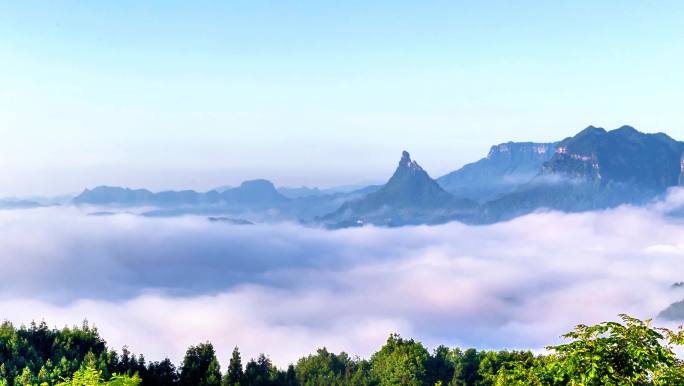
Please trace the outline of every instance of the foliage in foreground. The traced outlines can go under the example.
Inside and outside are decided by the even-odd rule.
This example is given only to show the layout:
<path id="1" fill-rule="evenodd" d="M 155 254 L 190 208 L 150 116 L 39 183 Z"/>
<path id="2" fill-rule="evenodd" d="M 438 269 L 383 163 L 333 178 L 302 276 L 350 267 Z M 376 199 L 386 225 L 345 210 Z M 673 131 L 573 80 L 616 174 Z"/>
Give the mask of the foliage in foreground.
<path id="1" fill-rule="evenodd" d="M 102 371 L 97 371 L 92 365 L 88 365 L 78 370 L 70 379 L 69 377 L 55 386 L 133 386 L 137 386 L 142 382 L 136 373 L 133 376 L 113 374 L 109 380 L 105 381 L 102 376 Z"/>
<path id="2" fill-rule="evenodd" d="M 681 328 L 677 331 L 651 327 L 650 321 L 643 321 L 621 314 L 622 323 L 606 322 L 593 326 L 579 325 L 572 331 L 562 336 L 572 341 L 563 345 L 548 347 L 552 354 L 535 358 L 534 365 L 525 367 L 518 363 L 511 363 L 497 375 L 497 385 L 684 385 L 684 363 L 676 357 L 672 347 L 684 345 L 684 333 Z"/>
<path id="3" fill-rule="evenodd" d="M 547 347 L 549 354 L 536 356 L 528 351 L 480 351 L 439 346 L 431 353 L 419 342 L 392 333 L 383 347 L 368 359 L 353 358 L 345 353 L 335 354 L 323 348 L 280 370 L 264 354 L 244 364 L 237 346 L 233 351 L 225 372 L 221 373 L 221 368 L 213 346 L 207 342 L 189 348 L 179 368 L 169 360 L 147 363 L 142 355 L 137 357 L 124 348 L 121 355 L 108 349 L 95 328 L 90 328 L 86 323 L 80 328 L 49 329 L 44 323 L 16 329 L 7 321 L 0 326 L 0 386 L 28 385 L 89 386 L 155 386 L 168 385 L 191 386 L 301 386 L 337 385 L 478 386 L 530 385 L 537 386 L 555 386 L 632 385 L 637 386 L 684 385 L 684 364 L 674 355 L 673 346 L 684 345 L 684 332 L 652 327 L 650 323 L 621 314 L 621 322 L 607 322 L 592 326 L 580 325 L 564 336 L 568 343 Z"/>

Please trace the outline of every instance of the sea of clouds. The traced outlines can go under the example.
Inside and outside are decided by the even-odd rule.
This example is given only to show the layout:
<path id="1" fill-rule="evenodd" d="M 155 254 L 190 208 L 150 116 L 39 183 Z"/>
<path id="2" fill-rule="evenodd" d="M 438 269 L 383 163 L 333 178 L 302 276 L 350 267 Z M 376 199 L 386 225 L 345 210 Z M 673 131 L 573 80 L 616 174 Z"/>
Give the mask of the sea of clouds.
<path id="1" fill-rule="evenodd" d="M 285 365 L 321 347 L 366 357 L 380 347 L 392 331 L 421 340 L 431 348 L 439 344 L 487 349 L 542 349 L 546 345 L 560 342 L 559 336 L 576 324 L 615 319 L 620 312 L 647 319 L 684 296 L 684 290 L 671 289 L 672 283 L 684 280 L 684 221 L 666 214 L 684 203 L 684 192 L 674 190 L 665 201 L 642 208 L 627 207 L 579 214 L 537 213 L 494 225 L 470 226 L 457 223 L 389 229 L 369 227 L 330 231 L 287 223 L 244 226 L 210 222 L 201 217 L 149 218 L 128 214 L 92 217 L 77 208 L 58 207 L 0 212 L 0 317 L 18 324 L 44 320 L 51 326 L 75 325 L 88 318 L 115 349 L 124 345 L 154 361 L 167 356 L 178 363 L 189 345 L 209 340 L 215 345 L 224 366 L 236 344 L 247 358 L 266 352 L 278 365 Z"/>

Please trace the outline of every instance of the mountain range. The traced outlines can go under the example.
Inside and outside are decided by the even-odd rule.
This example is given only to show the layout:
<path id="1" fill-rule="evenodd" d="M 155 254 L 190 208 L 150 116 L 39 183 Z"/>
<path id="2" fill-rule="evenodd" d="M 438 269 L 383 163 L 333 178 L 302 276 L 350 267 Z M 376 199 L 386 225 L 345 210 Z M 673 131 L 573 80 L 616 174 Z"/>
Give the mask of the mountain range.
<path id="1" fill-rule="evenodd" d="M 412 224 L 433 224 L 455 221 L 477 224 L 484 224 L 505 220 L 541 209 L 548 209 L 572 212 L 613 207 L 622 204 L 643 204 L 661 195 L 669 188 L 684 183 L 683 164 L 684 144 L 662 133 L 645 134 L 627 125 L 611 131 L 591 126 L 570 137 L 551 143 L 508 142 L 492 146 L 486 157 L 438 178 L 434 179 L 404 150 L 395 171 L 386 183 L 357 189 L 324 190 L 316 188 L 277 188 L 268 180 L 248 180 L 237 187 L 218 188 L 207 192 L 186 191 L 169 191 L 154 193 L 149 190 L 102 186 L 84 191 L 73 199 L 73 204 L 118 207 L 150 207 L 145 215 L 166 216 L 185 214 L 218 215 L 236 215 L 249 221 L 287 220 L 335 228 L 371 224 L 386 226 L 398 226 Z"/>
<path id="2" fill-rule="evenodd" d="M 146 189 L 135 189 L 105 186 L 100 186 L 91 190 L 87 189 L 72 200 L 74 204 L 80 205 L 84 204 L 95 205 L 146 206 L 173 207 L 182 206 L 215 205 L 237 206 L 243 208 L 259 207 L 273 203 L 280 203 L 289 200 L 285 196 L 281 195 L 270 181 L 260 179 L 243 182 L 239 187 L 220 190 L 216 189 L 205 193 L 199 193 L 193 190 L 173 191 L 166 191 L 154 193 Z"/>
<path id="3" fill-rule="evenodd" d="M 684 152 L 684 143 L 677 141 L 662 133 L 650 134 L 642 133 L 627 125 L 610 131 L 590 126 L 576 135 L 560 141 L 556 146 L 553 156 L 541 165 L 537 175 L 529 181 L 517 187 L 515 191 L 483 204 L 480 219 L 484 222 L 494 222 L 509 219 L 541 208 L 572 212 L 609 208 L 624 204 L 641 205 L 657 197 L 671 187 L 679 185 L 682 180 L 682 156 Z"/>

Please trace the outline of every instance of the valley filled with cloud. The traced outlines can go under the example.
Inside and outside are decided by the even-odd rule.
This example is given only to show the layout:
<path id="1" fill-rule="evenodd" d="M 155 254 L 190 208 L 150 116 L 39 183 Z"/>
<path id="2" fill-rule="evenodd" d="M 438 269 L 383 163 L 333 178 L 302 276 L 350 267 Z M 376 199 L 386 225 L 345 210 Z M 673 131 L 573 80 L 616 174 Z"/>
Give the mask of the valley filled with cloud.
<path id="1" fill-rule="evenodd" d="M 622 206 L 615 209 L 574 214 L 538 212 L 494 225 L 472 226 L 454 222 L 442 225 L 389 228 L 366 227 L 336 230 L 313 228 L 291 223 L 240 225 L 210 222 L 204 217 L 149 218 L 130 214 L 91 216 L 75 206 L 0 211 L 0 253 L 3 262 L 0 304 L 4 317 L 17 324 L 43 320 L 52 326 L 80 324 L 84 317 L 96 326 L 114 349 L 127 344 L 134 353 L 143 352 L 150 361 L 168 356 L 177 363 L 189 345 L 210 340 L 224 359 L 237 344 L 247 358 L 264 351 L 281 366 L 321 347 L 367 357 L 393 332 L 419 339 L 432 348 L 439 344 L 487 349 L 541 349 L 577 324 L 614 319 L 622 312 L 641 318 L 653 318 L 671 303 L 684 299 L 684 291 L 671 286 L 684 278 L 684 221 L 668 214 L 684 204 L 684 191 L 672 190 L 666 200 L 643 207 Z"/>

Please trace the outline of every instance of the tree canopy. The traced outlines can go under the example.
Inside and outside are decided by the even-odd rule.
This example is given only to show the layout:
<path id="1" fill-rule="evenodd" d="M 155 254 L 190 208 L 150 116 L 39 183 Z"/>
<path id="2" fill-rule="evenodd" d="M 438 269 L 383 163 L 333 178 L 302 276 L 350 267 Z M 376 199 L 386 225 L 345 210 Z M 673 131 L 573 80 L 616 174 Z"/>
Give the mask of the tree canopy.
<path id="1" fill-rule="evenodd" d="M 148 363 L 142 355 L 137 356 L 124 347 L 120 354 L 108 348 L 98 331 L 86 322 L 80 327 L 50 329 L 44 322 L 16 328 L 9 322 L 0 324 L 0 386 L 97 386 L 158 386 L 162 385 L 195 386 L 381 386 L 390 385 L 425 386 L 553 386 L 562 385 L 577 386 L 612 385 L 645 386 L 684 385 L 684 364 L 675 354 L 675 347 L 684 345 L 684 333 L 681 328 L 675 331 L 651 326 L 651 321 L 642 321 L 622 314 L 618 322 L 606 322 L 591 326 L 579 325 L 564 336 L 566 343 L 547 347 L 547 354 L 535 355 L 528 351 L 483 351 L 438 346 L 432 353 L 419 342 L 392 333 L 384 345 L 367 360 L 342 353 L 336 354 L 322 348 L 283 369 L 276 367 L 265 353 L 251 359 L 244 365 L 239 349 L 235 347 L 223 374 L 213 345 L 208 342 L 189 347 L 179 368 L 168 359 Z"/>

